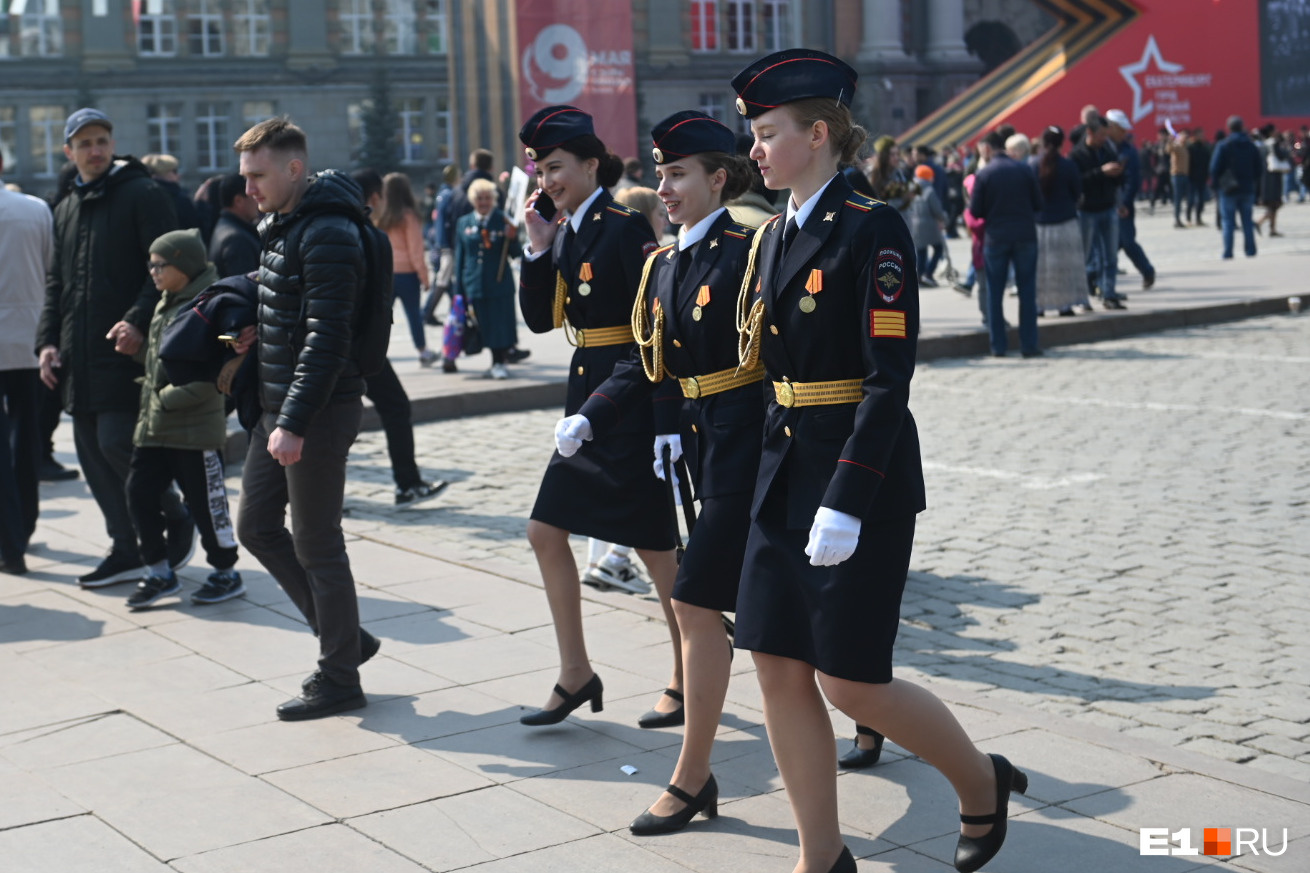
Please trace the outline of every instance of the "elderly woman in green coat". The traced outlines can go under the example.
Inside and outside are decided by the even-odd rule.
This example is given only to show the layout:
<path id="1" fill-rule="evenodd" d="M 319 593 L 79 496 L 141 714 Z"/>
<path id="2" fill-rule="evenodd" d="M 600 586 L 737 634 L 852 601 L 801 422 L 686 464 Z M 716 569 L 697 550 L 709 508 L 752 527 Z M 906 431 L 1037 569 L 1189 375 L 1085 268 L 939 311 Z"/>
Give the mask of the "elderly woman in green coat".
<path id="1" fill-rule="evenodd" d="M 506 262 L 521 254 L 521 244 L 517 237 L 517 229 L 497 205 L 497 191 L 492 181 L 479 179 L 470 184 L 468 196 L 475 210 L 457 220 L 454 243 L 456 284 L 470 308 L 470 321 L 476 319 L 484 345 L 492 354 L 491 378 L 508 379 L 507 355 L 517 342 L 516 319 L 517 282 Z"/>

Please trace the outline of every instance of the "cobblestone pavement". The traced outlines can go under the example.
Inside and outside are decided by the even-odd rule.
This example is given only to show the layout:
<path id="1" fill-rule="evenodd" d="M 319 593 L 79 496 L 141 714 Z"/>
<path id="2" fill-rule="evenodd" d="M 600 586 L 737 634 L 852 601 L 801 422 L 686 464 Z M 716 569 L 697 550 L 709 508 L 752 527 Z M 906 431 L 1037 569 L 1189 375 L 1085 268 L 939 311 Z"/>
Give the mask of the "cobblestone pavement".
<path id="1" fill-rule="evenodd" d="M 1283 316 L 1058 349 L 1042 360 L 996 359 L 943 361 L 919 367 L 912 406 L 923 436 L 930 509 L 921 516 L 899 647 L 899 663 L 976 692 L 1291 777 L 1310 780 L 1310 601 L 1307 597 L 1310 395 L 1304 385 L 1310 362 L 1310 317 Z M 549 410 L 432 423 L 415 428 L 424 471 L 452 481 L 445 495 L 418 508 L 394 509 L 382 434 L 365 433 L 353 454 L 348 504 L 351 532 L 477 566 L 492 562 L 531 582 L 536 572 L 523 532 L 559 413 Z M 361 581 L 386 569 L 363 567 Z"/>

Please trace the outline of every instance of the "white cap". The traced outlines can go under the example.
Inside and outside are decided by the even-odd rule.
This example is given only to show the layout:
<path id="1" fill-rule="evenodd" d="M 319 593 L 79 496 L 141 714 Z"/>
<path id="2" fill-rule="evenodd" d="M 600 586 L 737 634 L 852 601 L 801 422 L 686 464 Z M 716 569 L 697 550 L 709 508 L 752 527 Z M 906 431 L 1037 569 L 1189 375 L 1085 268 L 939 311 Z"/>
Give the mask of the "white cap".
<path id="1" fill-rule="evenodd" d="M 1105 112 L 1105 117 L 1108 122 L 1127 130 L 1131 130 L 1132 124 L 1125 112 L 1120 109 L 1112 109 Z"/>

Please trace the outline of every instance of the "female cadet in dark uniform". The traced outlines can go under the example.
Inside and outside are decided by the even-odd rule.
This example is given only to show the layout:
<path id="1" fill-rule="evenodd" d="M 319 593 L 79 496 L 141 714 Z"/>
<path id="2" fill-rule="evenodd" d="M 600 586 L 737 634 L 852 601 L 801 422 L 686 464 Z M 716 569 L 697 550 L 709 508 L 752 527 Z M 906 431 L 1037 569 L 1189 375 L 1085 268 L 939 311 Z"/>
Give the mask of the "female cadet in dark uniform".
<path id="1" fill-rule="evenodd" d="M 526 325 L 537 334 L 561 327 L 576 349 L 570 365 L 565 413 L 575 413 L 591 393 L 636 346 L 629 319 L 645 258 L 655 247 L 652 230 L 638 212 L 615 203 L 605 189 L 619 179 L 623 165 L 594 134 L 591 116 L 571 106 L 550 106 L 534 114 L 518 134 L 542 176 L 542 187 L 527 201 L 526 224 L 530 245 L 521 269 L 520 304 Z M 554 454 L 544 474 L 527 532 L 541 571 L 561 655 L 560 677 L 545 708 L 522 717 L 522 724 L 554 724 L 588 701 L 594 713 L 602 709 L 602 683 L 589 662 L 582 629 L 579 574 L 568 540 L 569 532 L 634 547 L 647 566 L 664 610 L 673 643 L 674 671 L 669 687 L 680 694 L 682 682 L 680 642 L 670 600 L 676 571 L 673 522 L 668 513 L 661 484 L 651 472 L 649 457 L 655 435 L 676 433 L 677 398 L 667 389 L 661 401 L 637 409 L 609 434 L 570 459 Z M 559 208 L 559 220 L 547 220 L 538 209 L 539 200 Z M 678 708 L 676 701 L 664 694 L 655 711 L 668 713 Z M 663 407 L 662 424 L 657 431 L 654 409 Z"/>
<path id="2" fill-rule="evenodd" d="M 739 304 L 743 367 L 764 361 L 768 403 L 761 462 L 738 602 L 736 642 L 754 654 L 771 745 L 798 823 L 802 871 L 855 871 L 855 861 L 842 843 L 837 812 L 833 739 L 824 697 L 860 724 L 870 726 L 943 771 L 959 795 L 964 829 L 954 858 L 957 870 L 974 871 L 995 854 L 1005 837 L 1008 794 L 1026 789 L 1026 776 L 1001 757 L 981 754 L 945 706 L 927 690 L 892 676 L 891 659 L 917 514 L 925 505 L 916 425 L 907 407 L 919 320 L 914 244 L 896 210 L 856 193 L 838 171 L 839 161 L 850 162 L 864 137 L 847 109 L 856 84 L 856 72 L 835 57 L 809 50 L 788 50 L 760 59 L 734 78 L 738 111 L 750 118 L 755 141 L 751 154 L 770 189 L 792 191 L 786 214 L 760 228 L 758 246 Z"/>
<path id="3" fill-rule="evenodd" d="M 682 227 L 677 243 L 654 251 L 646 263 L 631 322 L 641 350 L 622 363 L 574 415 L 557 427 L 557 449 L 570 456 L 592 435 L 602 439 L 649 399 L 659 384 L 675 379 L 684 398 L 674 458 L 684 450 L 701 511 L 677 576 L 672 598 L 681 634 L 686 686 L 684 742 L 669 789 L 629 827 L 637 835 L 680 831 L 699 811 L 712 818 L 717 812 L 718 787 L 710 770 L 710 755 L 730 677 L 731 650 L 725 639 L 721 613 L 734 611 L 749 521 L 749 509 L 758 467 L 763 408 L 760 399 L 762 367 L 738 368 L 736 303 L 754 229 L 736 223 L 721 204 L 748 191 L 752 174 L 744 158 L 734 156 L 735 137 L 731 130 L 703 113 L 685 110 L 663 120 L 652 131 L 659 194 L 671 222 Z M 662 477 L 661 446 L 656 446 L 656 467 Z"/>

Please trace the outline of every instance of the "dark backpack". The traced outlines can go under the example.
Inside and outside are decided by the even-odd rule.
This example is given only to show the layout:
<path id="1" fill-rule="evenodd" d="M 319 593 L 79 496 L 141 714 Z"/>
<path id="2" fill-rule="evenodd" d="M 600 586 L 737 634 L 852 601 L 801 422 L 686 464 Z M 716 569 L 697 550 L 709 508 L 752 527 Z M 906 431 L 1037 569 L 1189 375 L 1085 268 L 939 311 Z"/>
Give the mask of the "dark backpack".
<path id="1" fill-rule="evenodd" d="M 386 364 L 392 324 L 394 295 L 392 249 L 388 235 L 367 220 L 360 220 L 358 214 L 344 207 L 337 209 L 329 207 L 316 214 L 339 214 L 350 218 L 359 229 L 365 259 L 366 281 L 357 303 L 352 338 L 353 356 L 362 376 L 369 377 L 381 372 Z M 288 237 L 285 251 L 299 257 L 299 244 L 306 222 L 301 223 Z M 301 324 L 304 319 L 302 299 Z"/>

